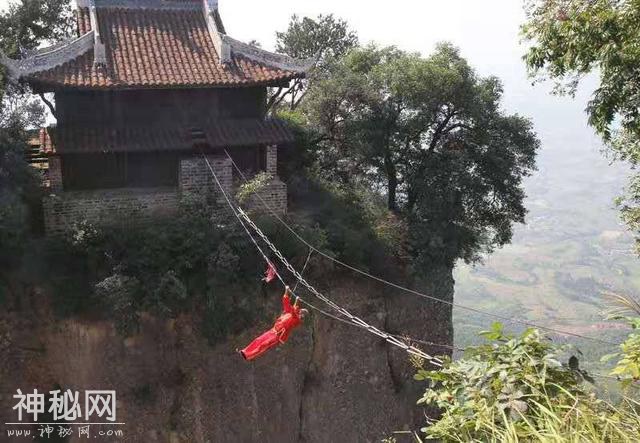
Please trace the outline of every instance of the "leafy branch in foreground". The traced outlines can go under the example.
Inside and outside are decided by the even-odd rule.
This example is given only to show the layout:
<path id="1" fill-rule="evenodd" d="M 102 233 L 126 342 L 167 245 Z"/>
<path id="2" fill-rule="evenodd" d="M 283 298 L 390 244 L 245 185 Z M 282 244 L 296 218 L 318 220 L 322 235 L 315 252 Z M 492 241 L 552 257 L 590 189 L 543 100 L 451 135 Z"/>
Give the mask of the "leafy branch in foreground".
<path id="1" fill-rule="evenodd" d="M 442 370 L 430 371 L 420 368 L 415 376 L 417 380 L 428 381 L 429 387 L 418 403 L 441 408 L 442 416 L 423 429 L 426 438 L 447 441 L 555 441 L 559 442 L 588 441 L 634 441 L 640 428 L 640 416 L 637 412 L 637 402 L 627 398 L 620 406 L 613 406 L 590 393 L 584 383 L 587 374 L 578 368 L 577 358 L 573 357 L 565 364 L 559 360 L 566 349 L 552 345 L 537 329 L 529 329 L 517 338 L 504 334 L 501 324 L 495 323 L 491 330 L 480 334 L 493 342 L 481 346 L 468 348 L 463 359 L 447 362 Z"/>
<path id="2" fill-rule="evenodd" d="M 573 95 L 582 80 L 588 76 L 598 76 L 598 85 L 591 97 L 587 109 L 590 124 L 605 141 L 614 159 L 628 162 L 635 167 L 640 161 L 640 114 L 638 104 L 640 100 L 640 60 L 638 24 L 640 20 L 640 2 L 627 0 L 616 1 L 606 0 L 526 0 L 527 21 L 522 28 L 523 37 L 531 44 L 524 59 L 531 75 L 543 80 L 550 79 L 556 83 L 556 92 Z M 640 178 L 634 173 L 625 196 L 618 201 L 624 219 L 632 230 L 638 231 L 640 224 Z"/>
<path id="3" fill-rule="evenodd" d="M 236 197 L 240 203 L 245 203 L 254 193 L 258 193 L 267 187 L 270 182 L 273 178 L 271 175 L 265 172 L 261 172 L 247 182 L 242 184 L 239 189 L 236 193 Z"/>
<path id="4" fill-rule="evenodd" d="M 601 361 L 607 361 L 617 357 L 616 367 L 612 370 L 611 375 L 618 376 L 621 380 L 623 388 L 638 387 L 634 382 L 640 381 L 640 333 L 632 332 L 620 346 L 620 351 L 603 357 Z M 640 330 L 640 302 L 629 296 L 610 293 L 608 296 L 615 306 L 610 310 L 608 318 L 613 319 L 626 321 L 634 331 Z"/>

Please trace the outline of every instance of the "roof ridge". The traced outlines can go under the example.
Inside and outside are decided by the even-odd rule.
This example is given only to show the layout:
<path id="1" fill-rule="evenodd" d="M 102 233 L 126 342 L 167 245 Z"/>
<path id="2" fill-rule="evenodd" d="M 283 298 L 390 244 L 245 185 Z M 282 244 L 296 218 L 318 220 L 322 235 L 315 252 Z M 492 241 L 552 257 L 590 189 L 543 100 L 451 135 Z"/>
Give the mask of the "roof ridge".
<path id="1" fill-rule="evenodd" d="M 235 52 L 257 62 L 266 64 L 285 71 L 291 71 L 299 73 L 306 73 L 315 63 L 316 59 L 314 57 L 303 60 L 296 59 L 286 55 L 273 52 L 254 46 L 248 44 L 233 38 L 223 33 L 222 38 L 224 42 L 229 44 L 231 51 Z"/>
<path id="2" fill-rule="evenodd" d="M 50 47 L 41 49 L 36 53 L 26 58 L 16 60 L 8 57 L 0 50 L 0 60 L 8 69 L 10 76 L 14 79 L 37 72 L 52 69 L 58 66 L 73 60 L 89 51 L 93 47 L 94 35 L 94 31 L 92 30 L 76 38 L 70 39 L 62 44 L 55 44 Z"/>
<path id="3" fill-rule="evenodd" d="M 154 10 L 200 10 L 202 6 L 202 2 L 198 0 L 93 0 L 94 6 L 98 9 L 138 9 L 143 10 L 147 9 Z M 78 0 L 77 2 L 78 8 L 89 8 L 91 2 L 87 0 Z"/>
<path id="4" fill-rule="evenodd" d="M 302 77 L 313 64 L 314 60 L 297 60 L 287 56 L 260 49 L 235 39 L 226 34 L 220 17 L 217 0 L 77 0 L 78 8 L 77 18 L 78 30 L 85 33 L 75 39 L 50 48 L 46 48 L 19 60 L 13 60 L 0 53 L 0 63 L 6 65 L 12 78 L 17 79 L 26 77 L 44 88 L 58 86 L 75 88 L 108 89 L 171 87 L 189 86 L 194 87 L 236 87 L 275 84 Z M 138 49 L 133 53 L 127 49 L 133 45 Z"/>

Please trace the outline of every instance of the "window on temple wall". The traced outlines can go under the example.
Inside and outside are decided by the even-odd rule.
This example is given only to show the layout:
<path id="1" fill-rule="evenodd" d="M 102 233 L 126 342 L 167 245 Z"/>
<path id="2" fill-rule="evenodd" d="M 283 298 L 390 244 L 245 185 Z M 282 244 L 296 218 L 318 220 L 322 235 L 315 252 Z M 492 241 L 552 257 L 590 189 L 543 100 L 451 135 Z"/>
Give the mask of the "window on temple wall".
<path id="1" fill-rule="evenodd" d="M 174 153 L 156 153 L 122 153 L 88 154 L 67 155 L 62 157 L 62 164 L 63 186 L 65 190 L 84 190 L 114 188 L 141 188 L 178 186 L 179 156 Z"/>

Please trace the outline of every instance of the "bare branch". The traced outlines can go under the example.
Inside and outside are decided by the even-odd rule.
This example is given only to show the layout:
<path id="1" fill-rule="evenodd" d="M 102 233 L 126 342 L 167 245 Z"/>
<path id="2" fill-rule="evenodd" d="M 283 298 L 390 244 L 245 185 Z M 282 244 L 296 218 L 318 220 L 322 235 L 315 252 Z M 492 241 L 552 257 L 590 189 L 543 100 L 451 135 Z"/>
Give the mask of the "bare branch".
<path id="1" fill-rule="evenodd" d="M 57 115 L 55 107 L 45 96 L 43 93 L 39 93 L 38 95 L 48 108 L 52 115 L 56 118 L 57 118 Z"/>

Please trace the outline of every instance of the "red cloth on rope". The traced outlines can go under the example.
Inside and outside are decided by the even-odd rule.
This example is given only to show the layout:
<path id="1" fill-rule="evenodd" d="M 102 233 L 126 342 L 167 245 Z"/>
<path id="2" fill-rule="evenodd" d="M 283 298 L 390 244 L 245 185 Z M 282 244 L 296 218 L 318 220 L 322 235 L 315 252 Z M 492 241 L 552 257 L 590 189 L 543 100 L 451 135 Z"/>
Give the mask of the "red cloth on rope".
<path id="1" fill-rule="evenodd" d="M 267 270 L 266 268 L 264 279 L 261 279 L 267 283 L 269 283 L 272 281 L 276 278 L 276 270 L 274 266 L 270 261 L 268 264 Z"/>
<path id="2" fill-rule="evenodd" d="M 282 298 L 283 312 L 275 322 L 272 328 L 255 339 L 246 347 L 240 352 L 246 360 L 253 360 L 279 344 L 284 344 L 287 340 L 292 330 L 296 327 L 301 324 L 300 311 L 300 307 L 296 304 L 292 305 L 287 291 L 286 291 Z"/>

